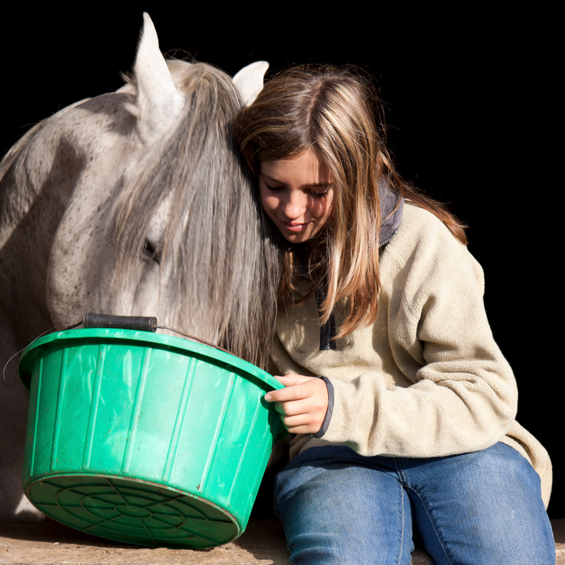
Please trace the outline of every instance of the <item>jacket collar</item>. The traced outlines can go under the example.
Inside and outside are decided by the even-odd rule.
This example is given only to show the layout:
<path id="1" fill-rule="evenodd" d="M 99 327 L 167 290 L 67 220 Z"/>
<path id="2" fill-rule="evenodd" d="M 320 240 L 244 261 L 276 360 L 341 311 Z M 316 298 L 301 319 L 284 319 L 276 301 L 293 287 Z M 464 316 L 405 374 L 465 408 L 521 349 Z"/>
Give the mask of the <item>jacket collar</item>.
<path id="1" fill-rule="evenodd" d="M 404 199 L 397 193 L 392 191 L 385 179 L 382 179 L 379 183 L 379 196 L 381 215 L 381 223 L 379 235 L 379 247 L 385 246 L 394 236 L 400 225 L 402 218 L 404 203 Z"/>

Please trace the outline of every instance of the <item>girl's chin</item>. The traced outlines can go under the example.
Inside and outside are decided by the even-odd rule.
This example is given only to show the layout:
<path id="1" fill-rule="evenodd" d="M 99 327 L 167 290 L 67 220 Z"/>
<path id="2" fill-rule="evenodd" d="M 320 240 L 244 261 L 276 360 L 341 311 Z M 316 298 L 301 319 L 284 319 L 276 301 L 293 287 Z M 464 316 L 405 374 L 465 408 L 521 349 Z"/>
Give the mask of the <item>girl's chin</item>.
<path id="1" fill-rule="evenodd" d="M 284 238 L 291 243 L 303 243 L 309 240 L 310 239 L 306 236 L 302 234 L 283 234 Z"/>

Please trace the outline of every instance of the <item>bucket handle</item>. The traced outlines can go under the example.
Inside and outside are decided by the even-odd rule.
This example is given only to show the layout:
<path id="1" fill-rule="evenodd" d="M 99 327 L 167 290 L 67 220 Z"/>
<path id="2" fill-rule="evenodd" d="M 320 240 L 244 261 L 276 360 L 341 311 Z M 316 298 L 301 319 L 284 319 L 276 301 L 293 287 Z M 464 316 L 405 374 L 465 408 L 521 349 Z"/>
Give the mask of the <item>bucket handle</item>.
<path id="1" fill-rule="evenodd" d="M 156 317 L 126 316 L 88 313 L 83 316 L 83 320 L 66 327 L 54 327 L 44 332 L 35 338 L 28 346 L 35 342 L 39 338 L 53 331 L 62 331 L 76 328 L 82 324 L 84 328 L 115 328 L 147 331 L 155 333 L 157 329 L 166 329 L 192 340 L 229 354 L 234 355 L 229 350 L 225 349 L 220 346 L 192 335 L 180 331 L 171 327 L 158 325 Z M 6 370 L 10 362 L 26 348 L 23 348 L 12 355 L 6 362 L 3 368 L 2 373 L 3 379 L 6 380 Z"/>
<path id="2" fill-rule="evenodd" d="M 82 323 L 84 328 L 115 328 L 136 330 L 141 331 L 156 332 L 157 326 L 157 317 L 127 316 L 122 316 L 103 314 L 88 313 L 84 315 Z"/>
<path id="3" fill-rule="evenodd" d="M 103 314 L 88 313 L 83 316 L 82 324 L 84 328 L 115 328 L 154 332 L 158 329 L 166 329 L 190 339 L 226 353 L 233 355 L 230 351 L 210 342 L 168 326 L 158 325 L 157 317 L 126 316 Z"/>

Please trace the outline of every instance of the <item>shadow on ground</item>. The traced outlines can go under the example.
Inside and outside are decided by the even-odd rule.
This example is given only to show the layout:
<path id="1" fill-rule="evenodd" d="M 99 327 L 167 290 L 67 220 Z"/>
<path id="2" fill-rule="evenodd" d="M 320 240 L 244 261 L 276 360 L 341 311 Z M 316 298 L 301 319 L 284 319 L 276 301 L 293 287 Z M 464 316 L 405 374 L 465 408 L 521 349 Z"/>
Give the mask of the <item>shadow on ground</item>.
<path id="1" fill-rule="evenodd" d="M 0 523 L 0 564 L 53 565 L 60 563 L 82 565 L 145 565 L 190 565 L 194 564 L 217 565 L 288 565 L 288 553 L 281 523 L 274 518 L 264 519 L 252 518 L 245 533 L 236 541 L 208 550 L 175 550 L 163 548 L 152 549 L 122 544 L 89 535 L 67 527 L 48 519 L 40 522 L 21 522 Z M 557 565 L 565 565 L 565 519 L 552 521 L 557 549 Z M 416 550 L 413 555 L 413 565 L 429 565 L 430 559 L 422 550 Z"/>

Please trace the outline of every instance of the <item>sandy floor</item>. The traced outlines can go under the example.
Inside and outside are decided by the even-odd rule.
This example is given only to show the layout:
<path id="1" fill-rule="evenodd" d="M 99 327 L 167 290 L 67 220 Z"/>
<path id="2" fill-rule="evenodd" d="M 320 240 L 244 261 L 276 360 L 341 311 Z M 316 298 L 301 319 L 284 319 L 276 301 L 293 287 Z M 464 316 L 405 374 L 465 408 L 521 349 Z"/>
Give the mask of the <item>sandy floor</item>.
<path id="1" fill-rule="evenodd" d="M 237 541 L 209 550 L 193 551 L 189 550 L 149 549 L 123 545 L 97 538 L 66 527 L 52 521 L 36 522 L 16 522 L 0 524 L 0 564 L 37 565 L 74 564 L 79 565 L 126 564 L 130 565 L 153 564 L 181 565 L 194 564 L 227 565 L 288 565 L 288 553 L 280 523 L 274 519 L 264 520 L 252 520 L 245 533 Z M 557 565 L 565 565 L 565 519 L 553 521 L 557 552 Z M 417 550 L 413 555 L 413 565 L 429 565 L 429 559 L 424 552 Z"/>

